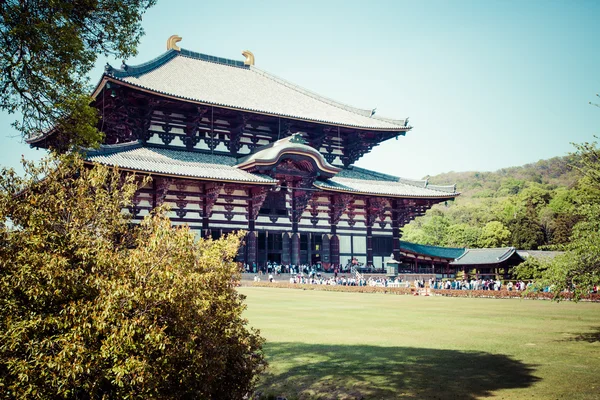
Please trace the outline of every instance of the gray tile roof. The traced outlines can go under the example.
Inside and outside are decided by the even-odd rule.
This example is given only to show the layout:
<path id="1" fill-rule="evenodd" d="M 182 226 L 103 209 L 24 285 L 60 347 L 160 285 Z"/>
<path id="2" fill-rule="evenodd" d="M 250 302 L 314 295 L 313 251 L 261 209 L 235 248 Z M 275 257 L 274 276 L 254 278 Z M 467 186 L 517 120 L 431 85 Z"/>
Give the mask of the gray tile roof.
<path id="1" fill-rule="evenodd" d="M 319 189 L 337 191 L 361 194 L 369 194 L 385 196 L 404 197 L 433 198 L 451 198 L 456 197 L 458 193 L 451 191 L 440 190 L 427 187 L 414 185 L 400 181 L 347 178 L 343 177 L 343 173 L 339 173 L 336 177 L 327 180 L 314 182 Z M 361 172 L 365 177 L 367 175 Z"/>
<path id="2" fill-rule="evenodd" d="M 507 260 L 512 257 L 518 258 L 523 262 L 523 258 L 519 255 L 514 247 L 508 247 L 504 248 L 495 248 L 473 249 L 467 249 L 464 254 L 451 263 L 453 265 L 487 265 L 498 264 Z"/>
<path id="3" fill-rule="evenodd" d="M 87 151 L 86 160 L 112 166 L 119 166 L 120 168 L 165 175 L 213 180 L 252 183 L 273 184 L 277 182 L 271 178 L 260 174 L 251 174 L 235 167 L 237 160 L 233 157 L 167 149 L 144 147 L 137 143 L 124 145 L 103 146 L 100 150 Z"/>
<path id="4" fill-rule="evenodd" d="M 119 70 L 108 66 L 106 70 L 108 75 L 127 83 L 159 93 L 194 101 L 262 113 L 331 124 L 389 131 L 407 131 L 406 120 L 394 120 L 374 116 L 370 117 L 371 111 L 351 107 L 316 94 L 252 66 L 244 66 L 242 62 L 208 56 L 182 49 L 181 52 L 170 50 L 159 57 L 139 66 L 128 66 L 126 70 Z"/>

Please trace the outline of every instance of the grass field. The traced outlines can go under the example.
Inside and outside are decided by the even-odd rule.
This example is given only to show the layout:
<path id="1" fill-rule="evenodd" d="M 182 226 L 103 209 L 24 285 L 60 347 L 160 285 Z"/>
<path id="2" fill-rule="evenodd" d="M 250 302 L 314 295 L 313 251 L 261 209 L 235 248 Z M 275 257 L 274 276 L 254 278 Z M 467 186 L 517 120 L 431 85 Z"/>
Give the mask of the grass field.
<path id="1" fill-rule="evenodd" d="M 246 295 L 248 308 L 245 315 L 267 340 L 265 351 L 270 365 L 259 386 L 263 394 L 282 395 L 290 399 L 473 399 L 489 397 L 508 399 L 600 399 L 600 304 L 538 301 L 399 296 L 395 295 L 326 292 L 285 289 L 242 287 L 239 291 Z"/>

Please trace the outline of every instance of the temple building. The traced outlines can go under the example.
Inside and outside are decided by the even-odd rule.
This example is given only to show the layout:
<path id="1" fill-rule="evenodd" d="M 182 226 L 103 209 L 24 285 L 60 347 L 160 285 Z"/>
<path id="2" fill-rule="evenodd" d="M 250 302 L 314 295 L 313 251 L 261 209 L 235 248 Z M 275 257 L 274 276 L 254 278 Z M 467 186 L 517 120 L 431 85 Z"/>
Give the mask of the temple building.
<path id="1" fill-rule="evenodd" d="M 405 135 L 411 129 L 407 119 L 387 119 L 374 114 L 374 110 L 358 109 L 318 95 L 255 67 L 254 54 L 244 51 L 245 61 L 232 60 L 189 51 L 176 46 L 182 38 L 174 36 L 167 41 L 167 52 L 138 66 L 122 65 L 119 69 L 108 65 L 93 94 L 94 104 L 102 117 L 98 127 L 105 135 L 101 148 L 87 152 L 86 161 L 119 167 L 122 171 L 151 176 L 151 182 L 136 193 L 131 211 L 134 220 L 140 220 L 159 204 L 168 203 L 173 225 L 187 224 L 202 237 L 216 237 L 235 230 L 247 230 L 247 237 L 238 257 L 243 263 L 263 265 L 269 261 L 294 265 L 320 263 L 326 268 L 346 264 L 352 257 L 365 265 L 383 269 L 384 261 L 392 252 L 398 260 L 401 252 L 401 228 L 435 204 L 454 199 L 458 194 L 455 187 L 430 185 L 427 181 L 410 180 L 361 168 L 354 165 L 364 154 L 390 139 Z M 28 141 L 33 147 L 61 147 L 60 133 L 50 132 Z M 430 259 L 431 266 L 447 265 L 448 253 Z"/>

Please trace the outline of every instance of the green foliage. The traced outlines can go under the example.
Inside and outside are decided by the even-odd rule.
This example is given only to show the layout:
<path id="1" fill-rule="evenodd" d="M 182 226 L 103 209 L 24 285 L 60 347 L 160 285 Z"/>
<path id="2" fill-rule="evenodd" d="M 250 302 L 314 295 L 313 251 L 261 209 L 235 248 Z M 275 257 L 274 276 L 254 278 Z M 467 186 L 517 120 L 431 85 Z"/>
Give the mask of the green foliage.
<path id="1" fill-rule="evenodd" d="M 261 346 L 263 341 L 256 331 L 248 329 L 241 315 L 244 306 L 235 286 L 240 273 L 234 261 L 243 233 L 234 234 L 219 240 L 197 240 L 187 227 L 172 228 L 162 208 L 135 227 L 130 226 L 129 217 L 123 210 L 127 208 L 137 187 L 135 178 L 101 166 L 85 167 L 78 157 L 66 156 L 57 160 L 47 161 L 40 167 L 25 163 L 26 179 L 4 169 L 0 175 L 0 390 L 6 398 L 207 398 L 222 399 L 241 398 L 251 390 L 257 374 L 265 366 Z"/>
<path id="2" fill-rule="evenodd" d="M 541 285 L 552 285 L 557 292 L 567 289 L 574 291 L 576 298 L 587 293 L 596 285 L 600 284 L 600 150 L 595 143 L 575 144 L 581 163 L 574 167 L 582 173 L 583 177 L 578 183 L 576 200 L 577 204 L 576 213 L 578 222 L 573 226 L 570 242 L 565 245 L 566 252 L 563 256 L 556 257 L 544 273 L 540 282 Z"/>
<path id="3" fill-rule="evenodd" d="M 530 249 L 534 250 L 539 248 L 544 242 L 544 235 L 541 227 L 537 221 L 534 214 L 530 213 L 520 213 L 512 220 L 510 222 L 508 227 L 511 233 L 511 244 L 515 247 L 522 249 Z"/>
<path id="4" fill-rule="evenodd" d="M 514 195 L 518 194 L 523 189 L 525 185 L 525 181 L 515 179 L 511 177 L 503 180 L 499 189 L 497 192 L 497 196 L 501 197 L 509 195 Z"/>
<path id="5" fill-rule="evenodd" d="M 480 239 L 481 233 L 481 229 L 469 225 L 465 223 L 460 223 L 451 225 L 450 225 L 447 231 L 447 237 L 445 241 L 446 245 L 450 247 L 471 247 L 469 248 L 477 247 Z"/>
<path id="6" fill-rule="evenodd" d="M 488 247 L 503 247 L 508 245 L 510 239 L 511 233 L 501 222 L 497 221 L 491 221 L 482 228 L 480 236 L 477 242 L 478 246 L 483 248 Z"/>
<path id="7" fill-rule="evenodd" d="M 523 280 L 532 280 L 539 281 L 542 277 L 544 273 L 549 267 L 549 263 L 544 260 L 530 256 L 523 262 L 517 266 L 513 267 L 511 272 L 515 278 Z"/>
<path id="8" fill-rule="evenodd" d="M 404 236 L 406 240 L 427 244 L 454 246 L 479 247 L 514 246 L 521 249 L 560 248 L 568 241 L 574 225 L 579 219 L 575 211 L 577 200 L 582 195 L 577 187 L 577 167 L 582 165 L 581 155 L 577 154 L 564 157 L 559 157 L 519 167 L 507 168 L 494 172 L 480 172 L 450 173 L 428 178 L 432 184 L 454 182 L 462 193 L 455 202 L 450 203 L 448 207 L 435 206 L 423 217 L 418 218 L 404 229 L 410 235 Z M 439 217 L 443 217 L 449 227 L 443 228 L 440 224 Z M 497 223 L 502 224 L 504 228 L 496 231 Z M 435 226 L 437 234 L 430 234 Z"/>
<path id="9" fill-rule="evenodd" d="M 94 66 L 98 53 L 124 59 L 136 54 L 135 48 L 143 34 L 141 18 L 146 9 L 154 5 L 156 0 L 92 0 L 80 1 L 58 0 L 53 1 L 35 0 L 26 2 L 13 0 L 0 2 L 0 99 L 0 108 L 10 113 L 19 112 L 23 118 L 13 124 L 27 138 L 55 128 L 70 135 L 63 140 L 75 145 L 92 145 L 100 142 L 101 134 L 95 127 L 98 118 L 95 108 L 91 107 L 87 75 Z"/>

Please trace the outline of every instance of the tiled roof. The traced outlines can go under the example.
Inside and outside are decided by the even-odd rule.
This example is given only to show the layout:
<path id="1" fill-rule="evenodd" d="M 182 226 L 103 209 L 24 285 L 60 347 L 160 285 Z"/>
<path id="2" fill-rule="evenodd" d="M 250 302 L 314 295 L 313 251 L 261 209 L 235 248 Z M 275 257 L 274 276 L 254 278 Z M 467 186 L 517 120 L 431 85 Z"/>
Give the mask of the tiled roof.
<path id="1" fill-rule="evenodd" d="M 424 245 L 403 241 L 400 241 L 400 251 L 410 252 L 410 253 L 428 256 L 433 257 L 449 259 L 453 260 L 460 257 L 466 250 L 463 248 L 455 248 Z"/>
<path id="2" fill-rule="evenodd" d="M 226 156 L 158 148 L 142 147 L 140 143 L 135 144 L 104 146 L 99 150 L 89 150 L 86 155 L 87 161 L 143 172 L 147 172 L 162 175 L 177 176 L 213 180 L 252 183 L 273 184 L 278 182 L 269 177 L 258 174 L 252 174 L 239 169 L 234 166 L 237 162 L 236 158 Z"/>
<path id="3" fill-rule="evenodd" d="M 181 99 L 237 109 L 329 124 L 387 131 L 405 131 L 410 129 L 406 120 L 393 120 L 371 115 L 371 110 L 354 108 L 321 96 L 276 77 L 253 66 L 246 66 L 240 61 L 229 60 L 205 55 L 182 49 L 180 52 L 170 50 L 157 58 L 139 66 L 129 66 L 120 70 L 107 66 L 106 74 L 129 84 L 161 94 L 173 96 Z"/>
<path id="4" fill-rule="evenodd" d="M 514 256 L 522 260 L 524 259 L 519 255 L 514 247 L 507 247 L 505 248 L 495 248 L 473 249 L 467 249 L 463 255 L 450 264 L 456 265 L 483 265 L 498 264 Z"/>
<path id="5" fill-rule="evenodd" d="M 112 166 L 118 166 L 123 169 L 173 176 L 177 176 L 200 179 L 252 183 L 275 184 L 279 181 L 265 175 L 247 172 L 237 167 L 238 159 L 230 156 L 197 152 L 150 147 L 145 147 L 139 142 L 101 146 L 100 150 L 89 150 L 86 154 L 86 160 Z M 433 198 L 446 199 L 456 197 L 458 193 L 433 189 L 417 185 L 413 185 L 400 181 L 392 181 L 392 176 L 379 173 L 355 167 L 353 170 L 345 169 L 331 179 L 317 181 L 313 184 L 323 190 L 339 191 L 359 194 L 404 197 Z M 339 177 L 342 176 L 360 176 L 366 179 Z"/>
<path id="6" fill-rule="evenodd" d="M 457 197 L 458 193 L 417 186 L 398 181 L 378 180 L 347 178 L 339 177 L 341 173 L 335 177 L 324 181 L 317 181 L 313 184 L 321 189 L 326 190 L 337 191 L 360 194 L 369 194 L 386 196 L 403 197 L 434 198 L 452 198 Z"/>

